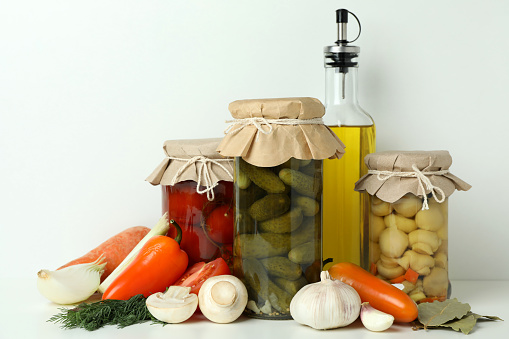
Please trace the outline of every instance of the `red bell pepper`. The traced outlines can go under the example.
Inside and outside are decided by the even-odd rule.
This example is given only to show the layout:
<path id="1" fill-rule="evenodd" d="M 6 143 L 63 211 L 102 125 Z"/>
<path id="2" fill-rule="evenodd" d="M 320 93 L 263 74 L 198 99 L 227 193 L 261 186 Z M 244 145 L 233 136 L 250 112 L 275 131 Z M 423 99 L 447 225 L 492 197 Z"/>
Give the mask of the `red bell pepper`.
<path id="1" fill-rule="evenodd" d="M 165 236 L 155 236 L 148 240 L 146 244 L 142 247 L 139 253 L 125 269 L 110 285 L 105 291 L 102 296 L 103 300 L 107 299 L 126 300 L 138 294 L 142 294 L 146 297 L 157 292 L 164 292 L 166 288 L 172 285 L 186 270 L 188 263 L 188 257 L 186 253 L 180 249 L 179 245 L 182 235 L 182 231 L 175 221 L 171 219 L 170 223 L 177 228 L 177 235 L 175 239 Z"/>

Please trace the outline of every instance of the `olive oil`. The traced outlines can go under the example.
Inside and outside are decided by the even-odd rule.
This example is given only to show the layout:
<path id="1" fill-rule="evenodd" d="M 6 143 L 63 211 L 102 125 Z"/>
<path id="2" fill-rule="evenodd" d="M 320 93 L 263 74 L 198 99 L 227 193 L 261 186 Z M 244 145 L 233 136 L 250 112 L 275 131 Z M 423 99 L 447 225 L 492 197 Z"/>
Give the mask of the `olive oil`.
<path id="1" fill-rule="evenodd" d="M 329 126 L 346 146 L 345 153 L 341 159 L 323 160 L 323 228 L 322 235 L 324 270 L 329 268 L 332 264 L 345 261 L 354 263 L 365 268 L 368 264 L 367 251 L 369 242 L 368 235 L 368 200 L 366 195 L 354 191 L 354 184 L 368 171 L 363 159 L 367 154 L 375 152 L 375 125 L 367 126 Z"/>

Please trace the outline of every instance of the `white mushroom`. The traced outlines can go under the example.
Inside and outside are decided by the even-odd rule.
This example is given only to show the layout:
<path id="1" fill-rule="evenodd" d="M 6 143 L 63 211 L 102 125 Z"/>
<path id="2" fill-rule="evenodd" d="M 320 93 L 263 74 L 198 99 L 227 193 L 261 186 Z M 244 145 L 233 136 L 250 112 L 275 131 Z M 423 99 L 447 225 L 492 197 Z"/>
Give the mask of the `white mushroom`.
<path id="1" fill-rule="evenodd" d="M 190 318 L 196 310 L 198 305 L 198 299 L 196 294 L 190 294 L 191 287 L 172 286 L 164 293 L 159 292 L 149 296 L 146 301 L 147 308 L 154 317 L 161 321 L 169 323 L 180 323 Z"/>
<path id="2" fill-rule="evenodd" d="M 200 289 L 198 297 L 199 301 L 199 306 L 202 313 L 210 320 L 217 323 L 229 323 L 235 321 L 242 313 L 246 307 L 248 300 L 247 290 L 243 283 L 237 277 L 230 275 L 222 275 L 212 277 L 206 280 Z"/>

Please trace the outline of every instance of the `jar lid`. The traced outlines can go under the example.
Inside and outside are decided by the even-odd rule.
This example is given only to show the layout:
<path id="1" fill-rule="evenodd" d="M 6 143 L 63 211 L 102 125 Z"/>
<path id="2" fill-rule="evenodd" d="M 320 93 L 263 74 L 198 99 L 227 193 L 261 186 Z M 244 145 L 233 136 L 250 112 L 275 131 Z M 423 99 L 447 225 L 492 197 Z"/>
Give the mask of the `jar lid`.
<path id="1" fill-rule="evenodd" d="M 153 185 L 173 185 L 179 182 L 190 180 L 197 182 L 200 186 L 211 187 L 215 186 L 219 181 L 233 181 L 233 159 L 224 157 L 215 151 L 222 138 L 210 138 L 208 139 L 172 140 L 168 140 L 164 142 L 163 149 L 167 157 L 161 163 L 146 180 Z"/>
<path id="2" fill-rule="evenodd" d="M 448 151 L 388 151 L 369 154 L 364 158 L 369 173 L 365 175 L 355 184 L 355 191 L 366 192 L 377 197 L 386 202 L 393 203 L 408 193 L 421 197 L 431 194 L 439 199 L 448 197 L 456 190 L 466 191 L 470 189 L 470 185 L 448 171 L 452 163 L 452 158 Z"/>
<path id="3" fill-rule="evenodd" d="M 345 146 L 341 141 L 323 122 L 322 117 L 325 113 L 324 107 L 318 99 L 306 97 L 300 98 L 286 98 L 241 100 L 230 103 L 229 109 L 234 120 L 226 121 L 232 124 L 225 132 L 225 136 L 217 149 L 219 153 L 225 156 L 240 156 L 246 161 L 256 166 L 265 167 L 277 166 L 292 158 L 305 160 L 312 159 L 320 160 L 341 158 L 344 153 Z"/>

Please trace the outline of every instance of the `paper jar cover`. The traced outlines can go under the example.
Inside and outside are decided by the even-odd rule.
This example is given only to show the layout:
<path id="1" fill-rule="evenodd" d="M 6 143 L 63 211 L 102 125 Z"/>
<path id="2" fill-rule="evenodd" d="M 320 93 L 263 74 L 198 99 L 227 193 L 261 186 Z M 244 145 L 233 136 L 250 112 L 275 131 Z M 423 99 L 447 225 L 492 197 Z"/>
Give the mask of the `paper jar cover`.
<path id="1" fill-rule="evenodd" d="M 265 134 L 254 125 L 232 125 L 217 149 L 220 154 L 231 157 L 239 156 L 249 163 L 262 167 L 272 167 L 283 163 L 292 157 L 298 159 L 340 159 L 345 151 L 345 146 L 329 127 L 322 124 L 281 124 L 271 123 L 272 132 Z M 305 97 L 301 98 L 258 99 L 233 101 L 229 106 L 232 117 L 236 119 L 256 118 L 273 119 L 294 119 L 303 120 L 321 118 L 325 112 L 324 106 L 318 99 Z M 262 123 L 261 128 L 266 131 L 270 127 Z"/>
<path id="2" fill-rule="evenodd" d="M 369 154 L 365 157 L 365 162 L 369 170 L 385 171 L 392 172 L 414 172 L 413 165 L 415 165 L 422 173 L 448 170 L 452 163 L 452 158 L 448 151 L 388 151 Z M 355 190 L 361 192 L 366 192 L 373 196 L 376 196 L 382 200 L 391 203 L 395 202 L 406 194 L 411 193 L 416 196 L 423 197 L 422 191 L 419 184 L 419 179 L 414 177 L 401 177 L 395 176 L 391 177 L 386 180 L 380 180 L 377 174 L 370 174 L 368 173 L 355 183 Z M 442 189 L 447 198 L 456 190 L 460 190 L 465 191 L 471 189 L 470 185 L 449 172 L 441 175 L 426 175 L 432 184 Z M 426 195 L 432 191 L 424 185 Z"/>
<path id="3" fill-rule="evenodd" d="M 219 154 L 216 149 L 222 138 L 212 138 L 208 139 L 170 140 L 164 142 L 163 148 L 166 155 L 167 156 L 146 180 L 154 185 L 171 185 L 173 179 L 177 174 L 177 179 L 175 183 L 190 180 L 198 182 L 201 170 L 203 176 L 202 166 L 207 166 L 210 174 L 211 181 L 214 185 L 219 181 L 232 181 L 233 169 L 233 159 L 228 159 Z M 205 161 L 188 162 L 191 159 L 199 156 L 211 160 Z"/>

